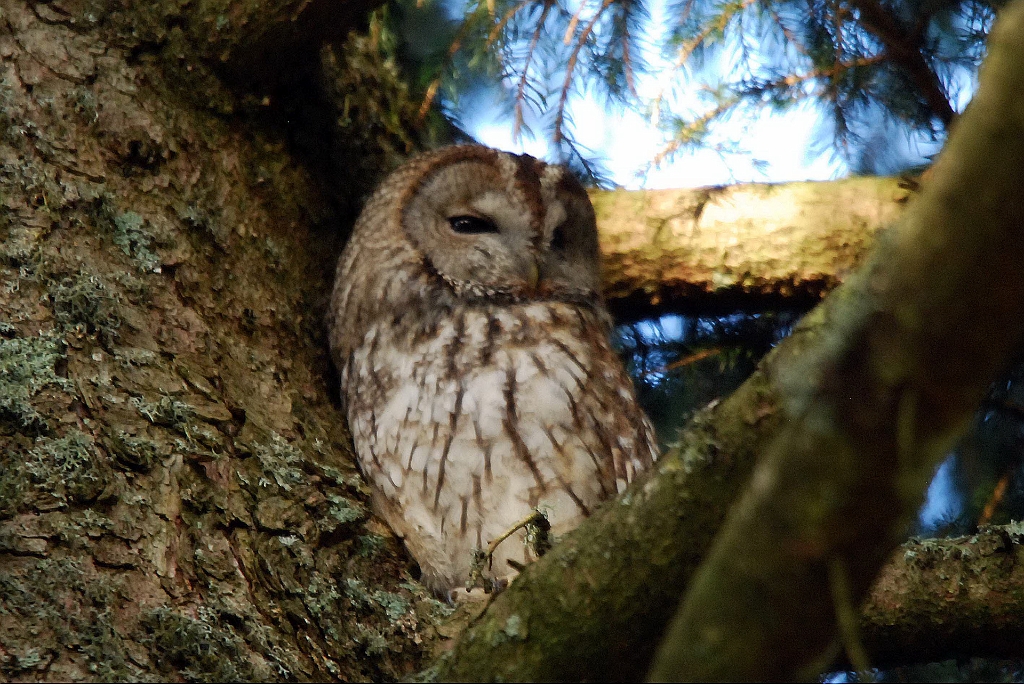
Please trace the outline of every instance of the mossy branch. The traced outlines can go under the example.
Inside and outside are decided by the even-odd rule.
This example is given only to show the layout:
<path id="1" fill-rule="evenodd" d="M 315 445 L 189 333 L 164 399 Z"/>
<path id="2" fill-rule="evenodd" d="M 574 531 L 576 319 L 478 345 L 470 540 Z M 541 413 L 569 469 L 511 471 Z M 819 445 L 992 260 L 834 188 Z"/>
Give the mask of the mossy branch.
<path id="1" fill-rule="evenodd" d="M 1024 529 L 1018 522 L 1003 526 L 984 527 L 975 535 L 945 539 L 911 540 L 897 548 L 875 581 L 861 613 L 860 632 L 865 649 L 875 667 L 963 658 L 983 657 L 999 659 L 1024 657 L 1024 566 L 1016 562 L 1024 552 Z"/>

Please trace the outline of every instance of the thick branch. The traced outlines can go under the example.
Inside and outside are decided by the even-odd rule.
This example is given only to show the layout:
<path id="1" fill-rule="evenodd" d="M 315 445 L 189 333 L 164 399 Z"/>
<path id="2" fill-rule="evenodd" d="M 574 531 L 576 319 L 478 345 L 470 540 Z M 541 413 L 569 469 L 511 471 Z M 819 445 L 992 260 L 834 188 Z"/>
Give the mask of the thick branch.
<path id="1" fill-rule="evenodd" d="M 591 195 L 597 213 L 602 247 L 605 296 L 621 318 L 634 318 L 649 312 L 671 309 L 728 310 L 775 305 L 781 300 L 815 303 L 849 273 L 874 244 L 876 231 L 898 218 L 909 194 L 897 178 L 858 177 L 839 181 L 778 184 L 746 184 L 713 188 L 643 191 L 595 191 Z"/>
<path id="2" fill-rule="evenodd" d="M 912 541 L 900 547 L 875 582 L 862 614 L 861 631 L 872 665 L 881 666 L 900 663 L 925 662 L 960 657 L 1020 658 L 1024 652 L 1024 567 L 1016 561 L 1024 552 L 1021 526 L 1014 525 L 989 528 L 974 536 L 951 539 Z"/>
<path id="3" fill-rule="evenodd" d="M 1008 6 L 995 28 L 975 103 L 956 129 L 928 184 L 883 249 L 811 316 L 830 323 L 800 361 L 787 370 L 787 427 L 759 463 L 747 492 L 734 507 L 664 641 L 651 676 L 659 680 L 740 681 L 811 677 L 830 660 L 838 639 L 837 617 L 845 606 L 857 606 L 921 497 L 933 468 L 971 416 L 989 384 L 1021 343 L 1024 314 L 1024 240 L 1024 201 L 1018 184 L 1024 165 L 1024 2 Z M 847 651 L 859 651 L 851 634 L 846 636 Z"/>

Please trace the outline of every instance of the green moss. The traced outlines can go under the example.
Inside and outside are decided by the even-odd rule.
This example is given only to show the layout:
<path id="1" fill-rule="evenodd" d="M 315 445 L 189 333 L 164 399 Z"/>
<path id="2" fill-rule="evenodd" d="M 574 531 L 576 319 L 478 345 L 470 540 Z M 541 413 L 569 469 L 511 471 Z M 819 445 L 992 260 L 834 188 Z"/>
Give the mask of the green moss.
<path id="1" fill-rule="evenodd" d="M 348 474 L 339 469 L 314 459 L 309 461 L 309 465 L 313 468 L 315 473 L 325 480 L 330 484 L 358 491 L 363 491 L 364 485 L 364 481 L 354 472 Z"/>
<path id="2" fill-rule="evenodd" d="M 355 606 L 364 607 L 370 606 L 372 599 L 366 589 L 366 585 L 363 581 L 353 578 L 346 578 L 343 583 L 343 593 L 352 601 Z"/>
<path id="3" fill-rule="evenodd" d="M 65 509 L 71 505 L 91 503 L 103 492 L 110 478 L 105 465 L 100 462 L 92 438 L 73 428 L 63 437 L 38 437 L 30 449 L 22 450 L 7 449 L 0 453 L 0 518 L 10 517 L 29 507 L 46 510 Z M 94 513 L 87 509 L 81 515 Z"/>
<path id="4" fill-rule="evenodd" d="M 311 575 L 309 584 L 301 594 L 301 598 L 309 613 L 324 636 L 331 644 L 331 652 L 336 655 L 343 654 L 350 648 L 345 645 L 349 642 L 351 616 L 347 609 L 345 596 L 334 582 L 327 576 L 314 571 Z M 333 670 L 328 665 L 328 671 Z"/>
<path id="5" fill-rule="evenodd" d="M 335 583 L 321 574 L 314 572 L 304 594 L 304 602 L 311 614 L 317 619 L 337 611 L 338 602 L 342 597 Z M 334 639 L 338 639 L 338 635 L 333 635 Z"/>
<path id="6" fill-rule="evenodd" d="M 244 643 L 230 626 L 223 623 L 212 610 L 200 606 L 195 619 L 176 612 L 166 607 L 158 607 L 144 616 L 143 623 L 147 634 L 143 641 L 149 648 L 152 661 L 165 673 L 178 673 L 189 682 L 244 682 L 256 679 L 255 669 L 244 648 Z"/>
<path id="7" fill-rule="evenodd" d="M 512 614 L 507 619 L 502 632 L 510 639 L 525 639 L 526 633 L 520 617 L 516 614 Z"/>
<path id="8" fill-rule="evenodd" d="M 396 620 L 408 613 L 410 606 L 409 601 L 401 595 L 383 590 L 376 590 L 371 595 L 374 601 L 385 610 L 385 612 L 389 619 Z"/>
<path id="9" fill-rule="evenodd" d="M 203 233 L 214 239 L 216 244 L 226 249 L 230 243 L 232 231 L 230 223 L 226 221 L 222 213 L 207 208 L 204 203 L 194 202 L 184 206 L 180 205 L 176 206 L 176 212 L 179 218 L 190 228 L 196 232 Z"/>
<path id="10" fill-rule="evenodd" d="M 72 110 L 81 115 L 84 121 L 90 125 L 96 121 L 98 117 L 98 104 L 94 93 L 92 89 L 83 85 L 75 88 L 67 94 Z"/>
<path id="11" fill-rule="evenodd" d="M 381 633 L 367 626 L 356 623 L 356 641 L 361 645 L 368 656 L 379 656 L 385 654 L 388 649 L 388 642 Z"/>
<path id="12" fill-rule="evenodd" d="M 195 458 L 217 459 L 221 455 L 212 449 L 223 447 L 223 438 L 207 424 L 196 418 L 197 413 L 195 407 L 164 393 L 156 402 L 151 402 L 142 397 L 132 397 L 129 401 L 147 421 L 155 425 L 174 429 L 185 436 L 185 440 L 175 439 L 173 443 L 177 451 Z M 128 459 L 127 464 L 131 466 L 131 457 L 133 453 L 133 446 L 130 441 L 123 446 Z M 143 443 L 135 443 L 135 447 L 147 449 Z M 134 456 L 145 457 L 143 453 Z"/>
<path id="13" fill-rule="evenodd" d="M 344 525 L 365 519 L 367 515 L 366 509 L 339 495 L 327 495 L 327 514 L 318 519 L 318 523 L 321 530 L 327 532 L 333 531 Z"/>
<path id="14" fill-rule="evenodd" d="M 65 358 L 59 337 L 52 331 L 33 337 L 0 339 L 0 430 L 6 425 L 18 430 L 43 430 L 47 423 L 30 402 L 44 388 L 70 389 L 71 385 L 68 380 L 57 375 L 55 369 L 57 363 Z"/>
<path id="15" fill-rule="evenodd" d="M 130 303 L 137 305 L 150 303 L 153 291 L 149 283 L 144 279 L 139 277 L 128 271 L 123 271 L 113 276 L 113 280 Z"/>
<path id="16" fill-rule="evenodd" d="M 1024 539 L 1024 522 L 1020 521 L 1010 521 L 1009 523 L 1003 526 L 1003 527 L 1006 532 L 1015 543 L 1019 544 L 1022 539 Z"/>
<path id="17" fill-rule="evenodd" d="M 115 523 L 108 517 L 97 512 L 92 508 L 84 508 L 79 510 L 71 510 L 62 516 L 52 518 L 58 539 L 68 547 L 73 548 L 84 548 L 87 544 L 87 540 L 97 538 L 112 531 Z"/>
<path id="18" fill-rule="evenodd" d="M 118 429 L 105 443 L 108 449 L 121 464 L 137 471 L 146 472 L 150 470 L 158 454 L 158 444 L 149 438 L 132 436 Z"/>
<path id="19" fill-rule="evenodd" d="M 0 500 L 0 520 L 10 518 L 18 513 L 24 500 L 25 485 L 21 470 L 16 467 L 16 461 L 13 465 L 8 460 L 5 453 L 5 458 L 0 459 Z"/>
<path id="20" fill-rule="evenodd" d="M 256 485 L 260 488 L 277 487 L 285 491 L 290 491 L 293 487 L 306 482 L 307 478 L 302 468 L 304 458 L 302 452 L 277 433 L 271 432 L 269 441 L 255 443 L 252 448 L 261 472 Z M 239 478 L 246 484 L 254 485 L 240 473 Z"/>
<path id="21" fill-rule="evenodd" d="M 159 360 L 159 356 L 154 352 L 148 349 L 140 348 L 120 347 L 113 350 L 114 355 L 117 360 L 126 366 L 133 367 L 137 367 L 150 366 L 156 364 Z"/>
<path id="22" fill-rule="evenodd" d="M 394 621 L 408 613 L 411 607 L 409 600 L 401 595 L 383 590 L 368 591 L 364 582 L 354 578 L 346 578 L 343 585 L 344 594 L 351 600 L 356 607 L 373 610 L 373 604 L 381 607 L 390 620 Z"/>
<path id="23" fill-rule="evenodd" d="M 37 232 L 15 223 L 11 224 L 8 216 L 3 216 L 0 220 L 0 264 L 19 269 L 16 283 L 22 280 L 33 281 L 40 270 L 43 259 L 42 252 L 39 247 Z"/>
<path id="24" fill-rule="evenodd" d="M 359 536 L 356 541 L 356 555 L 369 558 L 372 557 L 385 549 L 386 541 L 383 537 L 374 533 Z"/>
<path id="25" fill-rule="evenodd" d="M 149 402 L 140 397 L 132 397 L 129 402 L 152 424 L 170 427 L 186 432 L 189 422 L 195 414 L 195 409 L 187 403 L 178 400 L 168 395 L 162 395 L 157 402 Z"/>

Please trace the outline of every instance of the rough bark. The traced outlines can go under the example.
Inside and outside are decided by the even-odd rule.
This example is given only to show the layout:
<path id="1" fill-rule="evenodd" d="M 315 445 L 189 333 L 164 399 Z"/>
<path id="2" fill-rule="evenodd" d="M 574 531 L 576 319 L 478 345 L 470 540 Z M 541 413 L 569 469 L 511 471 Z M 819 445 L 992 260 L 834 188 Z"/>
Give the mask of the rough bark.
<path id="1" fill-rule="evenodd" d="M 624 191 L 595 191 L 591 193 L 600 226 L 606 298 L 619 318 L 633 318 L 668 310 L 725 311 L 814 304 L 853 271 L 875 242 L 876 233 L 900 216 L 909 194 L 904 181 L 896 178 L 857 177 L 838 181 L 817 183 L 753 184 L 686 190 Z"/>
<path id="2" fill-rule="evenodd" d="M 937 540 L 913 540 L 898 548 L 874 583 L 862 612 L 860 630 L 865 650 L 872 666 L 882 666 L 974 657 L 1017 658 L 1024 656 L 1024 568 L 1018 561 L 1024 553 L 1021 524 L 985 528 L 974 536 Z"/>
<path id="3" fill-rule="evenodd" d="M 168 680 L 391 679 L 418 665 L 430 636 L 432 613 L 444 610 L 411 582 L 409 565 L 392 535 L 369 515 L 366 493 L 350 459 L 349 442 L 334 404 L 321 319 L 343 227 L 308 173 L 274 130 L 228 112 L 254 112 L 221 84 L 203 60 L 251 37 L 304 3 L 221 3 L 231 11 L 222 23 L 216 3 L 0 2 L 0 614 L 0 680 Z M 388 78 L 359 73 L 372 98 L 391 97 Z M 352 86 L 353 118 L 365 93 Z M 336 64 L 339 75 L 349 68 L 344 51 Z"/>
<path id="4" fill-rule="evenodd" d="M 856 607 L 895 540 L 895 531 L 920 500 L 933 465 L 973 411 L 990 381 L 1020 340 L 1024 301 L 1020 231 L 1024 212 L 1016 185 L 1024 158 L 1019 103 L 999 99 L 1024 90 L 1012 61 L 997 55 L 1012 48 L 1005 25 L 998 33 L 981 92 L 957 132 L 937 174 L 887 245 L 850 286 L 839 289 L 766 359 L 759 371 L 734 395 L 700 418 L 645 482 L 637 483 L 527 570 L 468 630 L 435 674 L 442 680 L 630 680 L 641 676 L 669 614 L 673 613 L 723 514 L 723 506 L 761 454 L 767 463 L 733 518 L 744 526 L 725 534 L 693 588 L 653 677 L 670 680 L 741 681 L 799 677 L 828 664 L 835 634 L 833 591 L 845 580 L 850 587 L 836 601 Z M 798 492 L 781 506 L 759 497 L 784 485 Z"/>
<path id="5" fill-rule="evenodd" d="M 933 469 L 972 416 L 985 391 L 1022 343 L 1024 311 L 1024 240 L 1024 202 L 1018 182 L 1024 167 L 1024 2 L 1007 5 L 992 33 L 977 95 L 951 137 L 927 185 L 884 247 L 811 316 L 824 322 L 818 339 L 787 372 L 786 427 L 761 458 L 743 497 L 734 506 L 669 629 L 651 672 L 656 680 L 742 681 L 811 678 L 831 659 L 840 639 L 854 662 L 862 658 L 853 613 L 920 502 Z"/>
<path id="6" fill-rule="evenodd" d="M 193 71 L 205 77 L 205 67 L 212 66 L 219 72 L 264 88 L 272 88 L 308 63 L 316 63 L 313 58 L 324 42 L 343 39 L 350 29 L 364 21 L 368 12 L 382 3 L 378 0 L 202 0 L 195 2 L 168 0 L 141 3 L 122 0 L 57 0 L 46 3 L 28 3 L 41 21 L 53 25 L 59 24 L 79 33 L 102 31 L 105 37 L 126 51 L 129 59 L 162 57 L 164 68 L 177 77 L 191 82 Z M 217 106 L 230 110 L 236 105 L 233 99 L 218 93 Z M 197 102 L 209 93 L 198 91 Z"/>

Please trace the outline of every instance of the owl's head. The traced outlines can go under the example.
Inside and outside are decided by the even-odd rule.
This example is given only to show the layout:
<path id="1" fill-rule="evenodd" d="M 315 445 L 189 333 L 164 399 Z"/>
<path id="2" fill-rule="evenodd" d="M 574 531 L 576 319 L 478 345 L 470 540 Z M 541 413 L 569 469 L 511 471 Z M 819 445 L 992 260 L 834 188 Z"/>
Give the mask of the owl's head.
<path id="1" fill-rule="evenodd" d="M 401 169 L 395 175 L 403 179 L 397 224 L 421 254 L 426 267 L 445 280 L 458 298 L 510 300 L 561 299 L 583 301 L 599 297 L 598 241 L 593 208 L 583 187 L 565 168 L 544 163 L 527 155 L 515 155 L 479 146 L 458 146 L 446 148 L 416 159 L 404 173 Z"/>

